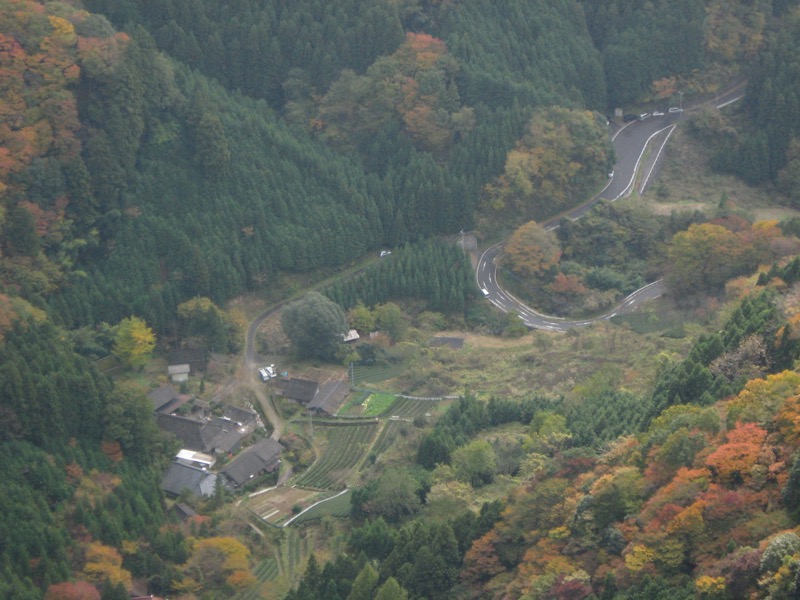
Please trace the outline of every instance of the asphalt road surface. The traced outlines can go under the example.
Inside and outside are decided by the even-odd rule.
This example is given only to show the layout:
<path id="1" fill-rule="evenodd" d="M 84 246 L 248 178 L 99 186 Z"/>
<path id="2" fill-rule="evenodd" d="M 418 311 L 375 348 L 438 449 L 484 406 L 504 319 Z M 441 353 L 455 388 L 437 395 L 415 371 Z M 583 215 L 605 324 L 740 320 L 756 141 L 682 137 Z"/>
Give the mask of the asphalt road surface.
<path id="1" fill-rule="evenodd" d="M 541 223 L 546 230 L 556 228 L 560 219 L 566 217 L 574 220 L 586 214 L 600 200 L 613 201 L 632 193 L 637 173 L 644 174 L 639 189 L 641 193 L 648 183 L 664 147 L 673 131 L 685 114 L 681 112 L 671 113 L 665 111 L 664 116 L 652 116 L 642 121 L 634 121 L 618 128 L 612 123 L 612 140 L 617 156 L 617 162 L 607 185 L 596 197 L 567 213 Z M 553 331 L 565 331 L 572 328 L 585 326 L 636 310 L 639 305 L 663 295 L 665 288 L 661 280 L 649 284 L 632 293 L 606 314 L 586 320 L 570 320 L 541 314 L 516 298 L 500 286 L 497 277 L 499 261 L 503 251 L 503 242 L 488 248 L 480 257 L 476 271 L 476 280 L 487 300 L 504 312 L 515 312 L 525 325 L 531 328 Z M 718 108 L 722 108 L 742 98 L 744 84 L 740 84 L 718 96 L 696 106 L 712 104 Z M 647 164 L 643 164 L 645 151 L 648 147 L 654 150 L 649 156 Z M 686 112 L 694 110 L 694 106 L 686 105 Z"/>

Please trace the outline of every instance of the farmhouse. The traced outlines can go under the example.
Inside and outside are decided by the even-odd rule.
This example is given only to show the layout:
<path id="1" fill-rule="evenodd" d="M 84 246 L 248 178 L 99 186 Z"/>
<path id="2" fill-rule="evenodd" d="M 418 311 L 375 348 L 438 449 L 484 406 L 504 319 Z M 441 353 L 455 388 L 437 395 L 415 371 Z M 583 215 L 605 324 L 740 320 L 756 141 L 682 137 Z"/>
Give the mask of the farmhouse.
<path id="1" fill-rule="evenodd" d="M 189 365 L 190 371 L 193 374 L 198 372 L 205 371 L 207 363 L 206 353 L 205 349 L 199 348 L 184 348 L 174 350 L 169 353 L 169 365 Z"/>
<path id="2" fill-rule="evenodd" d="M 170 413 L 174 411 L 176 407 L 172 408 L 178 401 L 181 395 L 177 389 L 170 385 L 163 385 L 151 391 L 147 394 L 152 403 L 154 412 L 161 412 Z"/>
<path id="3" fill-rule="evenodd" d="M 280 457 L 283 447 L 279 442 L 271 438 L 265 438 L 245 449 L 220 472 L 225 476 L 233 487 L 239 487 L 259 475 L 266 472 L 273 472 L 279 468 L 281 462 Z"/>
<path id="4" fill-rule="evenodd" d="M 217 475 L 209 472 L 207 470 L 177 462 L 173 462 L 163 477 L 161 486 L 165 493 L 176 498 L 187 489 L 194 496 L 201 496 L 210 497 L 214 492 Z"/>
<path id="5" fill-rule="evenodd" d="M 182 447 L 186 449 L 206 453 L 226 454 L 234 452 L 240 448 L 243 441 L 254 431 L 256 424 L 254 419 L 242 424 L 229 418 L 212 417 L 205 419 L 194 418 L 168 414 L 157 413 L 157 425 L 163 430 L 173 434 L 182 442 Z"/>
<path id="6" fill-rule="evenodd" d="M 337 381 L 330 381 L 322 385 L 314 399 L 307 404 L 307 409 L 312 412 L 319 414 L 334 415 L 338 410 L 349 392 L 349 386 L 345 380 L 339 380 Z"/>
<path id="7" fill-rule="evenodd" d="M 319 382 L 304 379 L 292 378 L 285 383 L 283 393 L 284 397 L 291 399 L 307 404 L 313 400 L 319 391 Z"/>

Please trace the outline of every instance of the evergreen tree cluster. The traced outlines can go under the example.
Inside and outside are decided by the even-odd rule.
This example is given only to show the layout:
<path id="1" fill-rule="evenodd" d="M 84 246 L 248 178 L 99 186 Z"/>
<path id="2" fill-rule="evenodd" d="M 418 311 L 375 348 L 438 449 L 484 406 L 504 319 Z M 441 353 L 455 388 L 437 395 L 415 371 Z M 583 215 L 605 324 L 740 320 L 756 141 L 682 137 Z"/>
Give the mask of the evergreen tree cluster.
<path id="1" fill-rule="evenodd" d="M 714 159 L 714 166 L 721 171 L 734 173 L 753 186 L 769 181 L 776 182 L 790 198 L 793 205 L 797 205 L 800 194 L 800 155 L 798 149 L 800 130 L 800 85 L 796 75 L 800 59 L 798 44 L 800 37 L 800 18 L 795 11 L 785 15 L 780 22 L 780 30 L 751 68 L 742 109 L 751 120 L 741 128 L 733 142 L 721 148 Z"/>
<path id="2" fill-rule="evenodd" d="M 617 0 L 600 1 L 584 0 L 581 3 L 593 42 L 601 54 L 605 75 L 609 106 L 623 106 L 649 94 L 652 82 L 658 79 L 690 72 L 703 67 L 706 63 L 704 25 L 706 14 L 706 4 L 687 0 L 658 0 L 654 2 Z"/>
<path id="3" fill-rule="evenodd" d="M 65 343 L 61 333 L 49 322 L 40 323 L 30 322 L 19 324 L 9 333 L 0 348 L 0 409 L 3 415 L 4 425 L 0 430 L 0 441 L 25 440 L 49 451 L 61 450 L 71 438 L 99 443 L 105 432 L 103 415 L 106 409 L 107 398 L 112 389 L 109 380 L 98 372 L 88 360 L 74 353 L 69 343 Z"/>
<path id="4" fill-rule="evenodd" d="M 712 362 L 727 352 L 734 350 L 749 336 L 756 335 L 775 342 L 768 345 L 767 368 L 769 372 L 778 372 L 791 366 L 798 355 L 798 347 L 789 340 L 789 332 L 784 329 L 779 337 L 775 339 L 780 324 L 780 316 L 774 304 L 774 294 L 769 290 L 764 290 L 744 298 L 720 331 L 699 338 L 685 359 L 666 365 L 659 374 L 649 404 L 649 411 L 645 423 L 659 414 L 668 407 L 675 404 L 694 403 L 706 405 L 739 391 L 747 380 L 731 380 L 721 373 L 715 373 L 709 368 Z"/>
<path id="5" fill-rule="evenodd" d="M 538 407 L 547 401 L 537 397 L 525 400 L 519 403 L 493 398 L 487 403 L 481 402 L 471 395 L 465 395 L 452 404 L 436 423 L 432 431 L 423 437 L 418 448 L 416 462 L 427 469 L 432 469 L 438 464 L 450 464 L 452 451 L 468 443 L 480 432 L 490 427 L 513 422 L 529 423 Z"/>
<path id="6" fill-rule="evenodd" d="M 335 600 L 385 598 L 389 600 L 408 598 L 413 600 L 450 598 L 454 588 L 459 586 L 458 576 L 462 562 L 462 556 L 475 540 L 487 532 L 498 519 L 503 507 L 502 502 L 484 503 L 478 515 L 469 511 L 443 523 L 412 522 L 398 529 L 392 529 L 380 518 L 353 529 L 348 545 L 359 558 L 354 560 L 351 555 L 343 554 L 320 570 L 313 555 L 298 587 L 286 596 L 286 600 L 307 600 L 321 598 Z M 395 579 L 401 591 L 397 596 L 383 595 L 387 580 Z"/>
<path id="7" fill-rule="evenodd" d="M 325 291 L 327 296 L 345 309 L 353 308 L 359 301 L 368 306 L 374 306 L 397 298 L 411 298 L 427 300 L 429 309 L 436 311 L 464 313 L 466 303 L 477 295 L 470 261 L 461 248 L 438 241 L 429 241 L 416 244 L 406 244 L 356 278 L 335 285 Z"/>
<path id="8" fill-rule="evenodd" d="M 220 82 L 227 88 L 254 97 L 266 99 L 273 108 L 281 108 L 285 101 L 285 84 L 290 78 L 301 79 L 318 91 L 324 91 L 342 69 L 349 68 L 361 73 L 379 56 L 390 53 L 403 41 L 401 24 L 393 4 L 381 0 L 330 2 L 319 0 L 286 3 L 275 0 L 251 0 L 233 3 L 209 1 L 168 0 L 155 4 L 142 0 L 91 0 L 86 4 L 90 10 L 107 15 L 117 27 L 122 28 L 131 23 L 143 24 L 152 34 L 159 48 L 176 59 Z"/>

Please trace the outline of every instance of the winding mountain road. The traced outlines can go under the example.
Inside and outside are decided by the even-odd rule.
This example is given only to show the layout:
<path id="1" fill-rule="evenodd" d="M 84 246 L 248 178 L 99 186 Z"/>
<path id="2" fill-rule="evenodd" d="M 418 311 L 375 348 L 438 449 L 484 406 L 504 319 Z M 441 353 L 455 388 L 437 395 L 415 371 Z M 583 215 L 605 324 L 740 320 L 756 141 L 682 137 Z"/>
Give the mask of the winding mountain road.
<path id="1" fill-rule="evenodd" d="M 639 194 L 646 189 L 654 169 L 669 138 L 683 116 L 682 112 L 667 114 L 629 123 L 613 132 L 612 141 L 618 158 L 612 176 L 604 189 L 589 201 L 569 211 L 540 223 L 547 230 L 556 229 L 561 218 L 577 219 L 583 216 L 599 201 L 613 201 L 629 195 L 634 189 L 637 173 L 642 173 Z M 501 242 L 486 249 L 478 261 L 476 272 L 476 280 L 484 295 L 491 303 L 504 312 L 515 312 L 527 327 L 552 331 L 562 331 L 585 326 L 636 310 L 641 304 L 661 296 L 666 291 L 662 280 L 655 281 L 630 294 L 611 310 L 601 316 L 580 320 L 572 320 L 541 314 L 518 299 L 500 285 L 497 273 L 505 242 Z M 740 84 L 712 99 L 697 105 L 697 107 L 712 104 L 719 109 L 742 98 L 744 85 Z M 655 150 L 646 156 L 648 146 Z M 687 106 L 687 111 L 695 109 Z"/>

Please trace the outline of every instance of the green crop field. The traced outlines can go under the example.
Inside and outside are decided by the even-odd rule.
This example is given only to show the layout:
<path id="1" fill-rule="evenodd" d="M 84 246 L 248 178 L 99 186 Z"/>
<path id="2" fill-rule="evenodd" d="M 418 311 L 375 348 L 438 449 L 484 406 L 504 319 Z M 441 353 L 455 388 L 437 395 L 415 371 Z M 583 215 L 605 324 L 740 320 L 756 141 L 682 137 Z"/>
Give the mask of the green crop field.
<path id="1" fill-rule="evenodd" d="M 423 416 L 428 413 L 432 413 L 437 409 L 438 401 L 422 400 L 418 400 L 407 398 L 397 397 L 395 401 L 386 412 L 387 415 L 410 419 Z"/>
<path id="2" fill-rule="evenodd" d="M 269 557 L 257 565 L 253 570 L 253 574 L 256 578 L 257 582 L 254 586 L 236 595 L 234 600 L 258 600 L 262 597 L 261 592 L 261 588 L 263 584 L 274 579 L 279 574 L 278 564 L 274 558 Z"/>
<path id="3" fill-rule="evenodd" d="M 372 454 L 379 455 L 387 450 L 395 440 L 399 432 L 402 427 L 408 427 L 411 425 L 406 421 L 398 421 L 387 421 L 372 449 Z"/>
<path id="4" fill-rule="evenodd" d="M 350 500 L 351 494 L 349 491 L 341 495 L 318 504 L 295 519 L 291 524 L 299 524 L 304 523 L 318 519 L 326 515 L 330 515 L 336 517 L 345 517 L 349 515 L 351 511 L 351 507 Z"/>
<path id="5" fill-rule="evenodd" d="M 352 371 L 353 381 L 353 385 L 357 386 L 364 383 L 378 383 L 401 376 L 405 373 L 407 365 L 401 362 L 396 364 L 373 366 L 364 366 L 354 365 Z"/>
<path id="6" fill-rule="evenodd" d="M 383 414 L 394 402 L 396 397 L 394 394 L 386 393 L 376 393 L 371 394 L 362 404 L 362 412 L 363 416 L 377 416 Z"/>
<path id="7" fill-rule="evenodd" d="M 329 443 L 324 455 L 311 466 L 297 481 L 297 485 L 321 489 L 332 489 L 340 486 L 360 460 L 365 454 L 375 434 L 377 427 L 377 423 L 366 423 L 357 425 L 341 426 L 332 425 L 328 426 L 318 425 L 318 431 L 324 431 L 328 437 Z"/>

